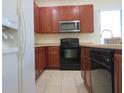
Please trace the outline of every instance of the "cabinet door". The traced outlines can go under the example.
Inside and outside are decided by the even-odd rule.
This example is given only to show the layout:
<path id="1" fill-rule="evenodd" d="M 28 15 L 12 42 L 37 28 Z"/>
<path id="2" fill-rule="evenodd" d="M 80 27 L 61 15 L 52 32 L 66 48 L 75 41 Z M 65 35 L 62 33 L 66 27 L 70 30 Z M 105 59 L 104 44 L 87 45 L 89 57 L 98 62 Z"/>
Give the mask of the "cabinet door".
<path id="1" fill-rule="evenodd" d="M 39 10 L 38 6 L 34 3 L 34 30 L 35 32 L 39 32 Z"/>
<path id="2" fill-rule="evenodd" d="M 38 68 L 39 64 L 39 50 L 37 46 L 35 49 L 35 75 L 37 78 L 39 71 L 39 66 Z"/>
<path id="3" fill-rule="evenodd" d="M 40 7 L 40 32 L 43 33 L 47 33 L 51 31 L 51 8 L 49 7 Z"/>
<path id="4" fill-rule="evenodd" d="M 38 73 L 40 74 L 43 70 L 43 66 L 42 57 L 43 59 L 42 54 L 42 48 L 40 47 L 38 47 L 39 51 L 39 58 L 38 56 L 39 61 L 38 66 Z"/>
<path id="5" fill-rule="evenodd" d="M 46 48 L 45 47 L 41 47 L 40 49 L 41 55 L 41 57 L 42 69 L 45 69 L 46 65 Z"/>
<path id="6" fill-rule="evenodd" d="M 91 66 L 90 59 L 85 58 L 85 63 L 84 61 L 85 67 L 84 77 L 85 79 L 85 84 L 88 89 L 89 93 L 91 93 L 91 84 L 92 86 L 91 81 Z"/>
<path id="7" fill-rule="evenodd" d="M 85 49 L 81 48 L 81 75 L 84 80 L 84 68 L 85 70 L 84 66 L 85 67 L 84 61 L 85 61 L 83 54 L 84 50 Z"/>
<path id="8" fill-rule="evenodd" d="M 115 77 L 114 75 L 115 79 L 115 93 L 122 93 L 122 55 L 121 51 L 116 51 L 114 55 L 114 73 Z"/>
<path id="9" fill-rule="evenodd" d="M 48 47 L 48 60 L 47 67 L 50 68 L 59 68 L 60 66 L 60 58 L 59 47 Z"/>
<path id="10" fill-rule="evenodd" d="M 59 8 L 57 7 L 52 7 L 51 9 L 52 13 L 51 24 L 51 29 L 52 27 L 51 31 L 52 33 L 55 32 L 59 32 Z"/>
<path id="11" fill-rule="evenodd" d="M 94 27 L 93 16 L 93 5 L 84 5 L 80 6 L 80 26 L 81 32 L 88 32 L 86 33 L 90 32 L 93 32 L 94 31 Z"/>
<path id="12" fill-rule="evenodd" d="M 87 88 L 89 92 L 90 93 L 91 93 L 91 85 L 92 87 L 91 80 L 91 69 L 90 56 L 90 48 L 83 48 L 85 47 L 81 48 L 81 58 L 82 62 L 82 66 L 81 70 L 82 68 L 81 73 L 84 80 L 84 83 Z"/>
<path id="13" fill-rule="evenodd" d="M 62 6 L 60 7 L 59 8 L 60 16 L 60 20 L 79 20 L 79 7 L 77 6 Z"/>

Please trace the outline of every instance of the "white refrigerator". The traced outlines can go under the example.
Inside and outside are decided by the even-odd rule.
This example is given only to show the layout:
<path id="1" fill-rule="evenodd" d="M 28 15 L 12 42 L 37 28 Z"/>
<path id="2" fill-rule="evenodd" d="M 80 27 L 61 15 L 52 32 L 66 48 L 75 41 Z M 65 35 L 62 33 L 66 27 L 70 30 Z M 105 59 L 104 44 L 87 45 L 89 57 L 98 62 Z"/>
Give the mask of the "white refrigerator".
<path id="1" fill-rule="evenodd" d="M 35 75 L 34 48 L 34 15 L 33 0 L 2 0 L 2 23 L 3 27 L 2 34 L 2 42 L 3 46 L 2 53 L 2 60 L 3 58 L 2 65 L 2 93 L 11 93 L 12 90 L 12 93 L 35 93 Z M 7 91 L 9 87 L 9 86 L 13 88 L 10 88 L 10 91 Z M 8 61 L 9 63 L 6 62 Z M 14 11 L 16 12 L 13 12 Z M 11 74 L 12 73 L 14 74 Z M 11 80 L 13 81 L 10 81 Z"/>

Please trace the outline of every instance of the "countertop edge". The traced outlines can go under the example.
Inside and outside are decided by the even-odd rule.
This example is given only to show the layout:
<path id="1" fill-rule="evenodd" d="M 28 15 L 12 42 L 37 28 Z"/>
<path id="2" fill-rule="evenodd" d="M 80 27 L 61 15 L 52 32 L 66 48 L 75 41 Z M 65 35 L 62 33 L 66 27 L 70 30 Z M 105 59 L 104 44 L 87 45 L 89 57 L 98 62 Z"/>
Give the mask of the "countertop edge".
<path id="1" fill-rule="evenodd" d="M 94 48 L 100 48 L 109 49 L 118 50 L 122 50 L 122 45 L 81 45 L 81 47 L 85 47 Z"/>

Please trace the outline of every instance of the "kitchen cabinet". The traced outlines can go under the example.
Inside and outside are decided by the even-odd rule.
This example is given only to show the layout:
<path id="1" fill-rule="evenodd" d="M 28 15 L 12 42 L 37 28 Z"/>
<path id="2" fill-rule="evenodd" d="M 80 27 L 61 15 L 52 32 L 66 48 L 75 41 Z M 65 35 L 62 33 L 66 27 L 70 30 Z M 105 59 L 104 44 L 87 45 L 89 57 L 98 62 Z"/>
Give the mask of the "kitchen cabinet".
<path id="1" fill-rule="evenodd" d="M 59 8 L 57 7 L 52 7 L 52 11 L 51 9 L 52 13 L 51 24 L 51 28 L 52 28 L 50 32 L 55 33 L 59 32 Z"/>
<path id="2" fill-rule="evenodd" d="M 60 20 L 79 20 L 79 6 L 60 6 L 59 9 L 60 14 L 59 12 Z"/>
<path id="3" fill-rule="evenodd" d="M 42 71 L 45 69 L 46 65 L 46 47 L 40 47 L 39 53 L 40 51 L 40 56 L 39 56 L 41 60 L 41 67 L 39 67 L 43 70 Z"/>
<path id="4" fill-rule="evenodd" d="M 87 88 L 89 93 L 91 93 L 91 84 L 92 86 L 91 81 L 91 68 L 90 55 L 90 48 L 83 48 L 85 47 L 81 48 L 81 73 L 83 80 L 84 78 L 84 83 Z"/>
<path id="5" fill-rule="evenodd" d="M 93 5 L 81 5 L 80 8 L 80 29 L 83 34 L 84 32 L 87 33 L 94 32 L 94 27 L 93 14 Z"/>
<path id="6" fill-rule="evenodd" d="M 36 3 L 34 3 L 34 31 L 38 33 L 39 33 L 39 9 Z"/>
<path id="7" fill-rule="evenodd" d="M 81 48 L 81 75 L 84 80 L 84 71 L 85 67 L 84 63 L 85 59 L 84 61 L 84 55 L 83 57 L 84 53 L 83 55 L 84 50 L 85 49 Z"/>
<path id="8" fill-rule="evenodd" d="M 39 48 L 37 46 L 35 49 L 35 77 L 38 77 L 39 73 L 38 69 L 39 61 Z"/>
<path id="9" fill-rule="evenodd" d="M 51 31 L 51 8 L 49 7 L 42 7 L 38 8 L 40 9 L 40 32 L 43 33 L 47 33 Z"/>
<path id="10" fill-rule="evenodd" d="M 59 14 L 58 7 L 40 7 L 40 32 L 43 33 L 55 33 L 59 31 Z"/>
<path id="11" fill-rule="evenodd" d="M 46 64 L 46 48 L 44 47 L 36 47 L 35 50 L 35 77 L 38 78 L 38 76 L 42 73 L 45 68 Z"/>
<path id="12" fill-rule="evenodd" d="M 115 51 L 114 56 L 114 73 L 115 77 L 114 75 L 115 81 L 115 93 L 122 93 L 122 51 L 121 50 L 119 51 Z"/>
<path id="13" fill-rule="evenodd" d="M 55 69 L 60 67 L 60 48 L 56 46 L 51 46 L 47 48 L 47 68 Z"/>
<path id="14" fill-rule="evenodd" d="M 39 18 L 39 20 L 34 23 L 38 23 L 39 21 L 39 25 L 35 25 L 37 26 L 36 31 L 42 33 L 59 33 L 59 21 L 64 20 L 64 21 L 69 20 L 69 21 L 72 20 L 80 20 L 80 31 L 81 29 L 80 33 L 81 32 L 89 33 L 94 32 L 94 28 L 93 15 L 93 5 L 82 5 L 78 6 L 58 6 L 54 7 L 56 6 L 48 7 L 40 7 L 38 10 L 40 11 L 37 13 L 39 13 L 39 17 L 36 17 L 37 19 Z M 34 14 L 37 15 L 38 15 L 38 14 Z M 39 27 L 39 31 L 38 29 Z"/>

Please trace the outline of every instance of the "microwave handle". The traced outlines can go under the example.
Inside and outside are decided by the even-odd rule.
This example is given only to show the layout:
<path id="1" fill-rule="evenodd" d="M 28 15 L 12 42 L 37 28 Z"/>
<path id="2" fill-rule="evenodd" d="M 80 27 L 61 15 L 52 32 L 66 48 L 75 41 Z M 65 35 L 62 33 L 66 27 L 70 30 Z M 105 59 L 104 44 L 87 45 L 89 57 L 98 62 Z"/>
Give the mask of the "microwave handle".
<path id="1" fill-rule="evenodd" d="M 75 22 L 75 29 L 79 29 L 77 27 L 77 22 Z"/>

